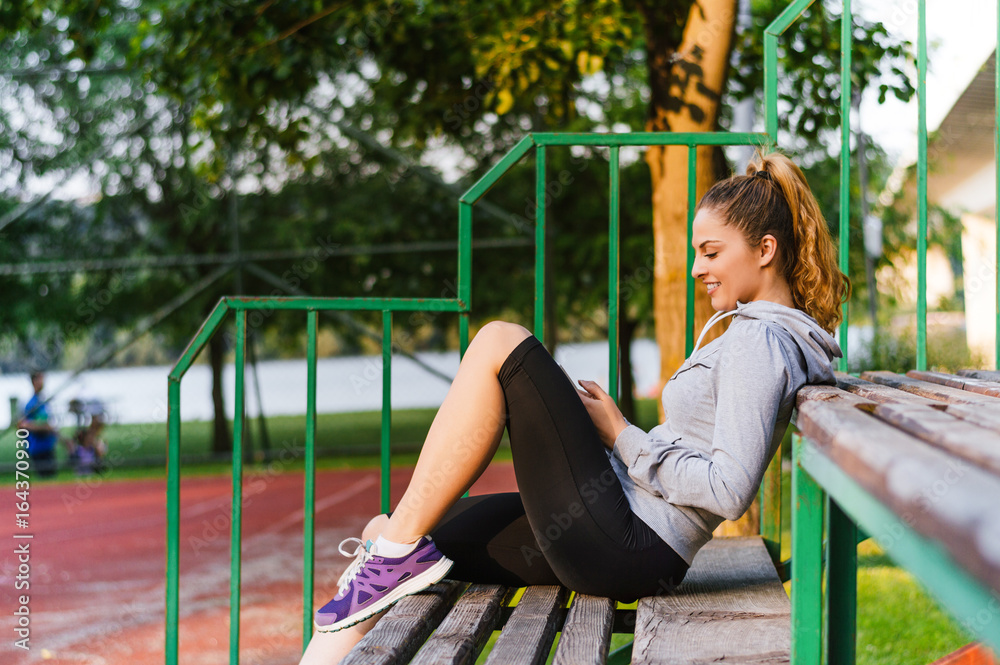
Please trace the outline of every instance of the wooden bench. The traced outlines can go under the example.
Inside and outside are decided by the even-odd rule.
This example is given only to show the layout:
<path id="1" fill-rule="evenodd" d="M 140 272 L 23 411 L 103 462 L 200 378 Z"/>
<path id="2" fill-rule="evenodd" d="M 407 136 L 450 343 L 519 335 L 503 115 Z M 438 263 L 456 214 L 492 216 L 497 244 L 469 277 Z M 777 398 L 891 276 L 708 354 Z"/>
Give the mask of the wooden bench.
<path id="1" fill-rule="evenodd" d="M 929 592 L 963 627 L 995 650 L 1000 648 L 1000 372 L 961 371 L 958 375 L 912 371 L 902 375 L 885 372 L 865 372 L 858 378 L 838 374 L 838 387 L 808 387 L 799 392 L 796 424 L 803 434 L 793 441 L 792 493 L 795 498 L 792 517 L 792 662 L 798 665 L 820 665 L 825 649 L 828 663 L 854 664 L 856 652 L 856 544 L 869 534 L 895 562 L 911 572 Z M 827 579 L 823 594 L 824 557 Z M 824 553 L 824 510 L 827 514 Z"/>
<path id="2" fill-rule="evenodd" d="M 697 555 L 682 585 L 669 594 L 640 599 L 635 610 L 618 609 L 611 599 L 571 594 L 563 587 L 528 587 L 513 606 L 509 604 L 516 590 L 494 585 L 465 585 L 448 580 L 398 602 L 344 660 L 343 664 L 438 663 L 473 663 L 494 630 L 502 630 L 486 662 L 506 665 L 546 662 L 555 636 L 560 635 L 552 662 L 562 665 L 583 665 L 603 663 L 789 663 L 790 603 L 761 537 L 712 539 Z M 634 643 L 608 656 L 612 632 L 634 633 Z"/>

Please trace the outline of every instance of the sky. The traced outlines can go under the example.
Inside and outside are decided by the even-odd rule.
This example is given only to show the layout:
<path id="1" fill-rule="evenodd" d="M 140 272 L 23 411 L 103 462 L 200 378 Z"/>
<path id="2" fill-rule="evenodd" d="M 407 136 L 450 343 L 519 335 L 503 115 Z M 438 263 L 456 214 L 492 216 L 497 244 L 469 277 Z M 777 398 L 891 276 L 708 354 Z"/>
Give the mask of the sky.
<path id="1" fill-rule="evenodd" d="M 928 0 L 926 18 L 928 44 L 927 121 L 929 131 L 937 128 L 957 99 L 997 45 L 997 0 Z M 905 104 L 891 97 L 882 105 L 877 104 L 877 93 L 865 96 L 860 111 L 863 130 L 875 139 L 890 155 L 904 164 L 915 161 L 918 118 L 916 98 Z M 918 21 L 916 0 L 853 0 L 854 13 L 870 20 L 880 20 L 889 32 L 912 42 L 916 48 Z"/>

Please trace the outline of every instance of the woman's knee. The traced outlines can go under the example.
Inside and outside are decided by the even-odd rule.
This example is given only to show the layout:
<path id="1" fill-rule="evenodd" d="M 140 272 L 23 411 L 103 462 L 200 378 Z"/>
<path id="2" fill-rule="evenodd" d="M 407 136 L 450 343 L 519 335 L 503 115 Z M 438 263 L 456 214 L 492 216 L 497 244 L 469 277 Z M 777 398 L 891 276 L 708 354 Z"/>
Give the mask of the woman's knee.
<path id="1" fill-rule="evenodd" d="M 474 342 L 479 342 L 479 345 L 485 345 L 504 359 L 524 340 L 533 335 L 530 331 L 519 324 L 497 320 L 488 323 L 481 328 L 475 337 Z"/>

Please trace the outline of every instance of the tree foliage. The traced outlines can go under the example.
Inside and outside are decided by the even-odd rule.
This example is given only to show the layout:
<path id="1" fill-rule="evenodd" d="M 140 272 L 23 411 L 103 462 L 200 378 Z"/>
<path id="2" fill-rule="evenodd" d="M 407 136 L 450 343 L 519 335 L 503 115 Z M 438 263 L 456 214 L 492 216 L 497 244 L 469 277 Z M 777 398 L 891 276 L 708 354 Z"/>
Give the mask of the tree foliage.
<path id="1" fill-rule="evenodd" d="M 293 256 L 258 260 L 284 286 L 326 295 L 436 296 L 453 293 L 454 253 L 332 253 L 323 248 L 455 241 L 454 194 L 418 176 L 416 169 L 349 139 L 345 126 L 391 146 L 408 164 L 427 164 L 443 156 L 455 163 L 446 176 L 460 187 L 472 182 L 528 131 L 640 131 L 650 114 L 650 80 L 670 64 L 649 58 L 653 40 L 680 40 L 692 2 L 500 0 L 487 6 L 469 0 L 358 2 L 196 0 L 89 2 L 66 0 L 58 3 L 14 2 L 1 8 L 0 99 L 0 204 L 13 212 L 49 183 L 83 172 L 101 193 L 87 209 L 56 200 L 5 228 L 5 260 L 223 254 L 233 250 L 235 218 L 244 252 L 299 251 Z M 552 151 L 549 161 L 549 185 L 561 189 L 546 202 L 559 317 L 571 326 L 600 325 L 599 310 L 606 304 L 606 165 L 600 151 Z M 819 2 L 782 39 L 782 127 L 812 162 L 823 164 L 839 118 L 839 42 L 835 15 Z M 115 272 L 5 279 L 3 310 L 51 330 L 90 322 L 78 304 L 112 288 Z M 623 173 L 623 288 L 629 289 L 629 317 L 639 324 L 652 316 L 648 279 L 651 195 L 641 160 Z M 531 249 L 523 247 L 474 251 L 476 315 L 529 312 L 533 293 Z M 211 263 L 190 263 L 173 269 L 132 272 L 131 285 L 93 317 L 112 327 L 126 325 L 212 272 Z M 905 45 L 891 39 L 880 24 L 855 25 L 854 88 L 879 85 L 881 95 L 911 93 L 903 73 Z M 530 242 L 534 183 L 530 165 L 516 169 L 488 198 L 512 213 L 499 220 L 477 213 L 475 237 Z M 752 25 L 738 34 L 727 101 L 760 95 L 762 30 L 785 3 L 754 0 Z M 170 345 L 183 345 L 218 296 L 237 287 L 229 278 L 201 296 L 161 328 Z M 244 271 L 242 287 L 248 293 L 274 293 L 275 281 Z M 266 323 L 293 344 L 296 325 L 274 316 Z M 40 330 L 15 324 L 22 339 L 37 338 Z M 46 282 L 50 287 L 42 302 L 33 296 Z M 342 327 L 349 344 L 361 343 Z"/>

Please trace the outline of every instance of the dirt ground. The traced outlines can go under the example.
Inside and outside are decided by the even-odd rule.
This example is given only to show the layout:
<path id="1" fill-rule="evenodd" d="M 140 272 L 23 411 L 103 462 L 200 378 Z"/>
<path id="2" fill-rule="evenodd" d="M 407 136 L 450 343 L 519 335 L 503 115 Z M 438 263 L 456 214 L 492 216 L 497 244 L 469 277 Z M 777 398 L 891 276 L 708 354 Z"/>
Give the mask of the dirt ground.
<path id="1" fill-rule="evenodd" d="M 164 663 L 165 607 L 165 481 L 103 481 L 99 479 L 57 484 L 32 483 L 29 529 L 15 532 L 34 534 L 32 541 L 8 539 L 0 570 L 0 663 L 121 664 Z M 302 648 L 302 597 L 303 485 L 301 472 L 248 476 L 244 478 L 242 585 L 240 644 L 242 665 L 296 664 Z M 229 536 L 231 484 L 228 476 L 184 478 L 181 489 L 180 614 L 179 638 L 180 662 L 185 665 L 229 663 Z M 318 471 L 316 503 L 316 575 L 314 608 L 325 602 L 335 591 L 334 584 L 349 561 L 336 551 L 341 539 L 357 535 L 369 517 L 378 512 L 379 482 L 377 471 Z M 517 489 L 511 464 L 493 464 L 470 492 L 476 494 Z M 30 651 L 15 647 L 19 594 L 30 593 Z M 30 590 L 15 590 L 19 562 L 13 548 L 30 541 Z M 412 469 L 398 469 L 392 475 L 393 504 L 401 495 Z M 14 522 L 14 487 L 7 487 L 9 518 Z"/>

